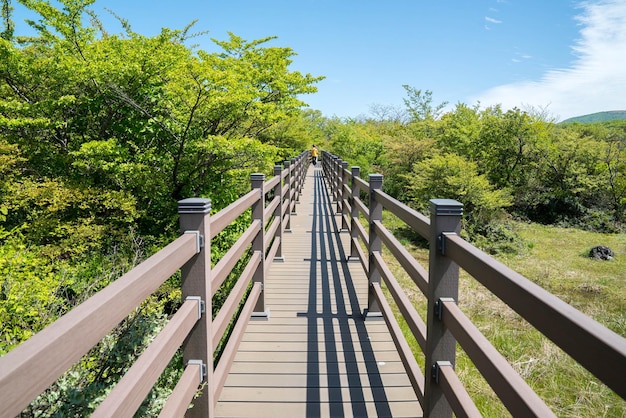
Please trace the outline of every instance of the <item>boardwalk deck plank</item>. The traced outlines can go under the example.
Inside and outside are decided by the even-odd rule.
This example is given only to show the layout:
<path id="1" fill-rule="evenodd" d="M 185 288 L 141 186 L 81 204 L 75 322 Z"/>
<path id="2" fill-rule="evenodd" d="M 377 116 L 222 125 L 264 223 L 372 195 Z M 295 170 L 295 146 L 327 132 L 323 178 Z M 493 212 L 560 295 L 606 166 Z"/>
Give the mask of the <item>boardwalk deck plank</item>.
<path id="1" fill-rule="evenodd" d="M 367 278 L 359 263 L 345 262 L 349 248 L 349 234 L 337 232 L 338 217 L 332 208 L 319 168 L 310 167 L 296 215 L 291 217 L 291 233 L 284 233 L 283 261 L 272 263 L 265 285 L 266 305 L 270 312 L 270 319 L 250 321 L 217 404 L 216 417 L 227 417 L 419 417 L 423 413 L 383 320 L 363 321 L 362 312 L 367 306 Z"/>

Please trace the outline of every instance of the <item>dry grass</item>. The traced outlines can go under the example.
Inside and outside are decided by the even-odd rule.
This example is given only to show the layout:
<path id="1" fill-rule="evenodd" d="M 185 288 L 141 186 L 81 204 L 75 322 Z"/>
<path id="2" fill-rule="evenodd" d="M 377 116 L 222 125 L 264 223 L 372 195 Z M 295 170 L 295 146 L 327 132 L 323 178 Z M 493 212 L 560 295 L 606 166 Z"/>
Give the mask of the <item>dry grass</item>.
<path id="1" fill-rule="evenodd" d="M 462 271 L 460 277 L 459 306 L 532 388 L 559 417 L 626 417 L 626 402 L 614 393 L 476 281 Z M 581 231 L 528 224 L 518 224 L 519 233 L 529 244 L 527 254 L 499 258 L 502 262 L 620 335 L 626 336 L 626 236 L 598 234 Z M 463 351 L 459 348 L 457 356 L 457 372 L 483 415 L 493 417 L 500 417 L 510 415 Z M 386 254 L 385 259 L 422 317 L 426 317 L 426 299 L 390 255 Z M 408 238 L 405 230 L 400 232 L 401 241 L 424 267 L 428 266 L 428 252 Z M 588 250 L 596 245 L 606 245 L 613 249 L 616 255 L 613 261 L 600 261 L 587 258 Z M 393 217 L 386 215 L 385 224 L 392 229 L 400 224 Z M 423 355 L 414 343 L 414 353 L 423 366 Z"/>

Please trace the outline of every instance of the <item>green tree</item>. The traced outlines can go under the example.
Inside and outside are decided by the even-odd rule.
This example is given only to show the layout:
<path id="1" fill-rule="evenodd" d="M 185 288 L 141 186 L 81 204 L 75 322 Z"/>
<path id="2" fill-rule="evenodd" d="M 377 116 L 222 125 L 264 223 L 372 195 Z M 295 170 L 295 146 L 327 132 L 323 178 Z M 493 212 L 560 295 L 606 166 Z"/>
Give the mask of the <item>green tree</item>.
<path id="1" fill-rule="evenodd" d="M 437 105 L 433 105 L 432 91 L 428 90 L 423 91 L 407 85 L 402 85 L 408 97 L 403 99 L 405 105 L 411 119 L 415 121 L 435 120 L 440 117 L 448 103 L 447 102 L 443 102 Z"/>
<path id="2" fill-rule="evenodd" d="M 305 104 L 299 97 L 317 90 L 313 85 L 322 78 L 289 70 L 294 52 L 289 48 L 266 46 L 273 37 L 250 42 L 231 34 L 227 41 L 215 41 L 221 52 L 194 51 L 185 46 L 190 26 L 181 31 L 165 29 L 157 36 L 147 37 L 134 33 L 127 22 L 123 22 L 127 32 L 124 36 L 109 36 L 88 8 L 94 2 L 62 0 L 63 9 L 58 9 L 43 1 L 30 0 L 23 3 L 41 15 L 41 20 L 30 23 L 40 35 L 22 46 L 6 41 L 1 44 L 0 53 L 4 59 L 0 65 L 0 109 L 4 110 L 0 119 L 6 137 L 27 155 L 33 174 L 40 178 L 65 178 L 64 183 L 79 182 L 132 195 L 141 209 L 139 223 L 144 232 L 158 233 L 174 223 L 165 213 L 175 213 L 175 201 L 185 197 L 203 195 L 211 197 L 216 207 L 243 192 L 239 182 L 229 183 L 237 170 L 269 172 L 280 152 L 265 133 L 278 123 L 296 115 Z M 95 19 L 96 26 L 84 26 L 80 18 L 87 13 Z"/>
<path id="3" fill-rule="evenodd" d="M 441 198 L 454 199 L 464 204 L 464 217 L 468 223 L 476 225 L 485 225 L 499 218 L 503 213 L 503 209 L 511 205 L 511 197 L 507 192 L 497 189 L 487 180 L 486 176 L 479 174 L 477 165 L 455 154 L 440 154 L 424 160 L 414 165 L 412 172 L 407 175 L 407 179 L 412 206 L 421 211 L 427 212 L 430 199 Z"/>
<path id="4" fill-rule="evenodd" d="M 415 165 L 424 160 L 432 157 L 439 152 L 436 142 L 432 137 L 426 136 L 424 132 L 420 130 L 417 125 L 413 124 L 402 128 L 401 130 L 383 136 L 384 150 L 384 158 L 385 162 L 381 168 L 381 172 L 385 177 L 384 185 L 385 191 L 403 202 L 408 200 L 407 194 L 409 190 L 407 182 L 410 177 L 406 175 L 412 172 Z"/>
<path id="5" fill-rule="evenodd" d="M 525 193 L 519 193 L 515 203 L 533 220 L 545 223 L 556 223 L 600 230 L 612 230 L 612 211 L 610 193 L 610 175 L 607 175 L 607 166 L 603 159 L 609 152 L 609 144 L 591 136 L 582 136 L 577 132 L 566 127 L 554 130 L 551 136 L 538 153 L 539 162 L 537 171 Z"/>
<path id="6" fill-rule="evenodd" d="M 486 174 L 491 182 L 499 188 L 514 187 L 524 184 L 527 180 L 528 168 L 536 159 L 535 152 L 537 148 L 537 143 L 545 140 L 547 133 L 546 125 L 541 121 L 518 109 L 514 109 L 503 112 L 499 105 L 486 109 L 481 116 L 481 129 L 472 153 L 472 159 L 478 163 L 481 171 Z"/>
<path id="7" fill-rule="evenodd" d="M 319 110 L 305 109 L 283 120 L 261 133 L 259 137 L 263 143 L 271 144 L 279 148 L 283 159 L 292 157 L 311 147 L 314 144 L 318 144 L 318 148 L 323 149 L 327 148 L 324 132 L 327 121 Z"/>
<path id="8" fill-rule="evenodd" d="M 441 150 L 463 156 L 468 159 L 472 160 L 476 160 L 478 147 L 482 126 L 482 122 L 481 113 L 477 105 L 473 107 L 458 103 L 452 111 L 445 113 L 441 118 L 434 135 L 437 139 L 437 143 Z"/>
<path id="9" fill-rule="evenodd" d="M 0 10 L 4 28 L 0 33 L 0 37 L 9 40 L 13 37 L 14 29 L 14 24 L 11 18 L 13 8 L 12 8 L 10 0 L 3 0 L 1 6 L 1 10 Z"/>
<path id="10" fill-rule="evenodd" d="M 329 120 L 325 127 L 325 132 L 331 152 L 346 161 L 352 166 L 359 166 L 361 169 L 361 175 L 365 178 L 379 167 L 383 153 L 382 137 L 374 131 L 370 130 L 366 124 L 357 120 L 353 119 L 343 121 L 338 118 L 334 118 Z"/>

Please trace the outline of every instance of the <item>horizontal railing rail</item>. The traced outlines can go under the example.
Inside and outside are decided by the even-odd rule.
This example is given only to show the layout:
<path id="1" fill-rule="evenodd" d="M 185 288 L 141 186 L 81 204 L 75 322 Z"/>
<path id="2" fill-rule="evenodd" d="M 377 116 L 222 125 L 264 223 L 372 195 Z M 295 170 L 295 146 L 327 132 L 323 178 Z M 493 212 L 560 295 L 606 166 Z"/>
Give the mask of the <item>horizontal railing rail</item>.
<path id="1" fill-rule="evenodd" d="M 186 262 L 199 252 L 198 235 L 194 233 L 186 233 L 132 270 L 17 347 L 0 358 L 0 415 L 13 417 L 19 414 L 28 404 L 93 347 L 135 308 Z"/>
<path id="2" fill-rule="evenodd" d="M 184 371 L 161 412 L 161 416 L 214 416 L 214 408 L 247 323 L 252 316 L 266 316 L 269 312 L 264 306 L 263 285 L 265 275 L 274 258 L 281 258 L 282 233 L 289 228 L 290 217 L 295 208 L 306 171 L 308 151 L 274 168 L 274 176 L 266 182 L 264 175 L 252 175 L 252 190 L 216 214 L 210 215 L 211 204 L 209 199 L 191 198 L 179 202 L 180 225 L 183 235 L 1 358 L 0 363 L 0 417 L 14 417 L 83 356 L 177 271 L 182 269 L 183 304 L 124 375 L 94 412 L 92 416 L 133 416 L 176 352 L 183 346 Z M 251 223 L 235 243 L 213 267 L 210 258 L 210 242 L 248 210 L 252 213 Z M 248 260 L 216 315 L 212 320 L 212 298 L 224 284 L 242 258 Z M 216 365 L 212 359 L 222 340 L 223 347 Z M 193 397 L 204 386 L 198 399 Z M 234 317 L 239 319 L 230 326 Z M 188 410 L 191 401 L 195 406 Z"/>
<path id="3" fill-rule="evenodd" d="M 370 175 L 369 183 L 362 179 L 358 167 L 347 168 L 347 163 L 327 152 L 322 152 L 322 165 L 331 195 L 335 198 L 343 229 L 347 229 L 351 237 L 350 259 L 359 259 L 368 277 L 371 291 L 364 317 L 377 313 L 385 319 L 426 416 L 480 416 L 479 412 L 455 373 L 456 343 L 460 345 L 508 410 L 515 415 L 544 417 L 555 415 L 501 354 L 465 315 L 457 305 L 459 267 L 465 271 L 619 395 L 626 399 L 626 380 L 623 376 L 626 365 L 626 340 L 470 244 L 460 237 L 461 204 L 455 201 L 436 199 L 432 201 L 430 219 L 388 195 L 382 191 L 382 175 Z M 382 209 L 397 217 L 418 234 L 430 242 L 428 272 L 382 223 Z M 428 301 L 427 321 L 422 319 L 391 271 L 382 255 L 383 244 Z M 392 313 L 390 305 L 381 289 L 381 278 L 426 359 L 424 373 L 417 369 L 408 345 Z"/>
<path id="4" fill-rule="evenodd" d="M 626 397 L 626 380 L 623 375 L 626 370 L 626 340 L 557 297 L 471 245 L 457 235 L 446 234 L 442 238 L 446 256 L 453 260 L 500 299 L 602 381 L 623 397 Z M 612 364 L 616 367 L 606 367 Z"/>

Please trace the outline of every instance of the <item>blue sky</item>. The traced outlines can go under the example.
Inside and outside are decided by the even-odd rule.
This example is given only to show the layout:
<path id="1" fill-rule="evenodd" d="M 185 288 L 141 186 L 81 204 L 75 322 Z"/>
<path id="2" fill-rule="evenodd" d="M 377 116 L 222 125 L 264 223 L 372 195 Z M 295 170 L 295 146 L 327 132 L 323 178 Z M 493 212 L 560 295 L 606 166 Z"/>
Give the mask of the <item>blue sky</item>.
<path id="1" fill-rule="evenodd" d="M 626 110 L 626 0 L 477 0 L 424 1 L 414 0 L 342 0 L 97 0 L 92 8 L 103 17 L 111 32 L 115 32 L 115 22 L 107 18 L 106 8 L 129 20 L 135 31 L 147 35 L 157 34 L 161 27 L 180 28 L 197 19 L 195 30 L 209 33 L 195 40 L 203 50 L 215 50 L 210 38 L 225 40 L 229 31 L 248 40 L 277 36 L 269 45 L 291 47 L 297 54 L 291 69 L 327 78 L 318 84 L 319 93 L 302 97 L 312 108 L 321 110 L 326 116 L 353 117 L 370 114 L 372 106 L 403 107 L 404 84 L 423 90 L 432 90 L 434 103 L 448 102 L 451 106 L 459 102 L 484 107 L 500 103 L 504 108 L 541 109 L 558 119 L 607 110 Z"/>

